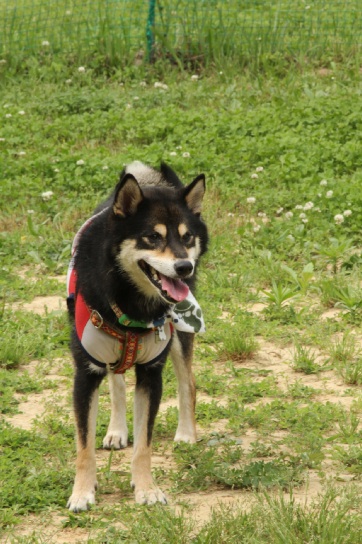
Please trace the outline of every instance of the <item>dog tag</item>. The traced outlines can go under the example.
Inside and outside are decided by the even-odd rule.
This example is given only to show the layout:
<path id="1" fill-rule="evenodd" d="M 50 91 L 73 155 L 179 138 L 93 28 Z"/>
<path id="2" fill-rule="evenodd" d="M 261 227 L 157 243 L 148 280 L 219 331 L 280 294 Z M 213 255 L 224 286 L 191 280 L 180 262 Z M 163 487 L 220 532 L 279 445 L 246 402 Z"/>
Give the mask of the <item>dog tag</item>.
<path id="1" fill-rule="evenodd" d="M 155 341 L 158 342 L 167 340 L 167 337 L 164 328 L 164 326 L 159 326 L 155 331 Z"/>

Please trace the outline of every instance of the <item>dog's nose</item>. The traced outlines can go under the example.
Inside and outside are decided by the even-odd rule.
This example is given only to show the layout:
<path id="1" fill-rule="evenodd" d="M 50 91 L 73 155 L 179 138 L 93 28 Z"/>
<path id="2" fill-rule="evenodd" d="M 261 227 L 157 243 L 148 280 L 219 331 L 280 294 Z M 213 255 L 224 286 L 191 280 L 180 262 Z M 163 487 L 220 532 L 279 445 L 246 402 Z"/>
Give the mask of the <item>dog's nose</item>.
<path id="1" fill-rule="evenodd" d="M 193 265 L 190 261 L 186 260 L 182 260 L 175 263 L 174 268 L 179 277 L 184 278 L 188 276 L 192 273 L 193 269 Z"/>

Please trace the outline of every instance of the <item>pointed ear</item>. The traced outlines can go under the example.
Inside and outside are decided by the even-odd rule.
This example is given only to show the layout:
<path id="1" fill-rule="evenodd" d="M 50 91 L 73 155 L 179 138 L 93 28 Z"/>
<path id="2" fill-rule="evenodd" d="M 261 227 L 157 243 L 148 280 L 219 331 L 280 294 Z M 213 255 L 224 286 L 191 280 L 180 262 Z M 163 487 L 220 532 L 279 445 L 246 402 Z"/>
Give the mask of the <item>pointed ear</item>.
<path id="1" fill-rule="evenodd" d="M 203 173 L 195 178 L 193 182 L 186 187 L 184 191 L 184 198 L 188 207 L 194 214 L 199 215 L 201 212 L 202 206 L 202 202 L 205 192 L 206 187 L 205 184 L 205 177 Z"/>
<path id="2" fill-rule="evenodd" d="M 135 214 L 139 205 L 142 201 L 144 197 L 137 181 L 132 174 L 126 174 L 121 181 L 118 187 L 117 187 L 113 205 L 113 210 L 116 215 L 123 218 Z"/>

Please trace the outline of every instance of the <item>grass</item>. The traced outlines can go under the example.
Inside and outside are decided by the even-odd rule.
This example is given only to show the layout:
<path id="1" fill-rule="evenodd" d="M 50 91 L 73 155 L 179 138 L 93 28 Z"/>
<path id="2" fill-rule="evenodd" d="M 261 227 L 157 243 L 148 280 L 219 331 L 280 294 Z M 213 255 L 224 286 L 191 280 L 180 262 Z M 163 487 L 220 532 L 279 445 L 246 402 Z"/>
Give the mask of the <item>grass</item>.
<path id="1" fill-rule="evenodd" d="M 111 70 L 120 63 L 128 65 L 149 57 L 154 60 L 167 58 L 178 67 L 190 67 L 215 66 L 222 70 L 227 65 L 251 66 L 257 69 L 271 64 L 276 70 L 284 72 L 290 63 L 320 60 L 324 62 L 336 57 L 355 58 L 360 51 L 360 34 L 361 18 L 358 1 L 352 0 L 342 3 L 334 0 L 326 6 L 324 1 L 316 0 L 312 5 L 302 4 L 294 0 L 284 0 L 277 3 L 271 3 L 265 0 L 254 2 L 232 0 L 226 3 L 213 1 L 208 3 L 192 0 L 155 2 L 154 25 L 149 18 L 149 3 L 138 0 L 107 1 L 89 0 L 81 3 L 64 1 L 24 0 L 20 3 L 8 2 L 0 6 L 0 20 L 3 21 L 0 34 L 0 55 L 7 65 L 17 69 L 29 54 L 36 56 L 43 64 L 60 57 L 66 63 L 90 64 L 94 67 Z"/>
<path id="2" fill-rule="evenodd" d="M 209 70 L 192 79 L 188 72 L 159 66 L 115 69 L 112 74 L 87 66 L 83 73 L 72 63 L 42 63 L 29 56 L 26 74 L 5 74 L 0 84 L 0 165 L 3 209 L 0 220 L 1 289 L 0 408 L 3 415 L 0 430 L 0 529 L 3 542 L 57 542 L 75 532 L 81 542 L 241 542 L 260 543 L 339 542 L 357 544 L 361 527 L 361 391 L 360 329 L 361 167 L 358 138 L 361 115 L 359 75 L 349 63 L 329 62 L 326 71 L 312 66 L 281 73 L 269 67 L 268 73 Z M 211 247 L 200 268 L 198 296 L 207 321 L 207 333 L 197 339 L 195 361 L 199 442 L 195 445 L 172 445 L 177 418 L 175 377 L 170 363 L 165 367 L 163 405 L 154 429 L 155 471 L 160 485 L 168 491 L 171 507 L 146 509 L 134 505 L 129 480 L 130 448 L 120 452 L 105 452 L 99 448 L 108 423 L 109 403 L 106 386 L 101 391 L 97 436 L 99 475 L 98 504 L 89 512 L 76 516 L 64 510 L 74 474 L 74 427 L 70 413 L 72 373 L 67 345 L 69 330 L 65 313 L 57 309 L 38 316 L 25 304 L 42 295 L 64 296 L 64 281 L 73 234 L 117 181 L 122 165 L 136 158 L 157 165 L 162 159 L 170 163 L 186 182 L 202 171 L 208 176 L 205 215 L 211 231 Z M 19 418 L 31 402 L 38 404 L 38 417 L 26 430 L 19 427 Z M 132 390 L 130 386 L 128 419 L 132 441 Z M 217 508 L 227 493 L 233 504 Z M 209 505 L 202 524 L 196 516 Z M 132 371 L 126 377 L 132 386 Z"/>

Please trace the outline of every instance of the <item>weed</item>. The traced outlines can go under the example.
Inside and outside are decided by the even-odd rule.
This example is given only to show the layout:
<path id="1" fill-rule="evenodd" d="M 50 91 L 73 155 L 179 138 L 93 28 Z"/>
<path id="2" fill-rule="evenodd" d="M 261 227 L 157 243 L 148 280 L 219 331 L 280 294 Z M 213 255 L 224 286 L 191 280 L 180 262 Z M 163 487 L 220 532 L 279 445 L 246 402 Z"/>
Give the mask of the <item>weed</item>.
<path id="1" fill-rule="evenodd" d="M 346 447 L 340 446 L 335 446 L 333 453 L 333 457 L 342 463 L 346 468 L 347 466 L 347 471 L 358 476 L 362 476 L 362 449 L 361 444 L 351 444 Z"/>
<path id="2" fill-rule="evenodd" d="M 338 373 L 346 384 L 351 385 L 362 385 L 362 356 L 360 348 L 356 348 L 356 341 L 351 335 L 345 334 L 340 341 L 337 341 L 330 349 L 330 360 Z"/>
<path id="3" fill-rule="evenodd" d="M 286 302 L 291 300 L 295 298 L 298 294 L 297 288 L 292 288 L 285 286 L 284 287 L 281 283 L 277 283 L 273 278 L 272 283 L 272 287 L 271 291 L 262 291 L 264 294 L 269 304 L 275 306 L 279 310 L 284 306 Z"/>
<path id="4" fill-rule="evenodd" d="M 315 362 L 317 354 L 312 348 L 304 346 L 298 343 L 295 343 L 294 348 L 294 353 L 292 363 L 294 370 L 308 374 L 313 374 L 319 372 L 322 368 Z"/>

